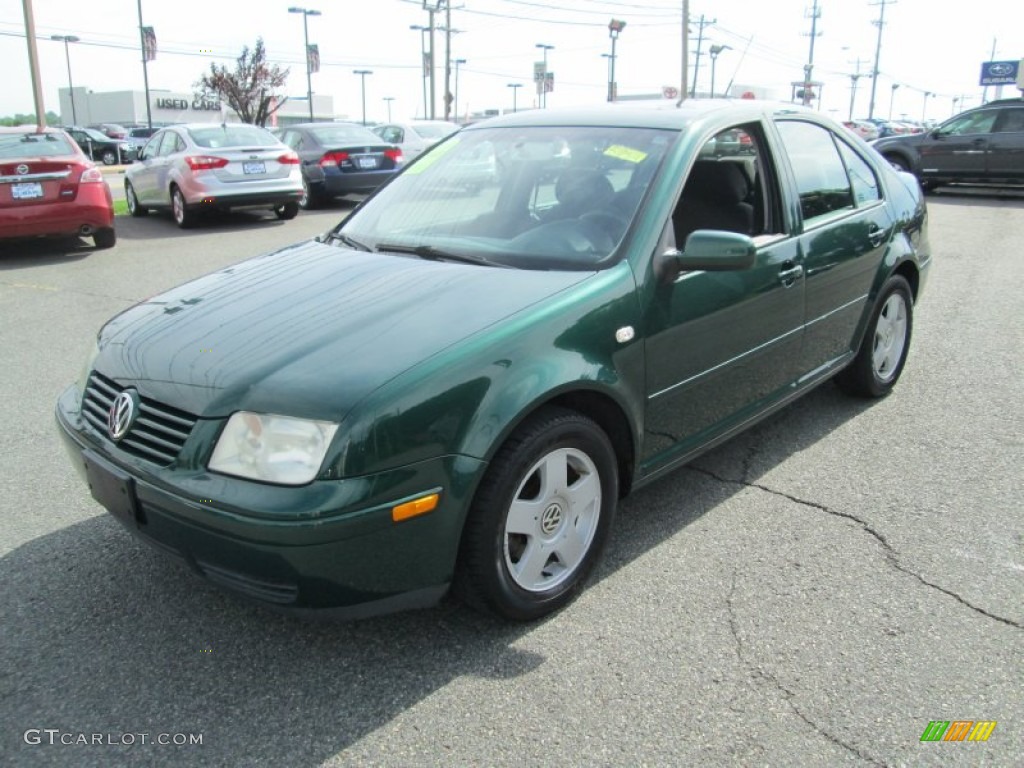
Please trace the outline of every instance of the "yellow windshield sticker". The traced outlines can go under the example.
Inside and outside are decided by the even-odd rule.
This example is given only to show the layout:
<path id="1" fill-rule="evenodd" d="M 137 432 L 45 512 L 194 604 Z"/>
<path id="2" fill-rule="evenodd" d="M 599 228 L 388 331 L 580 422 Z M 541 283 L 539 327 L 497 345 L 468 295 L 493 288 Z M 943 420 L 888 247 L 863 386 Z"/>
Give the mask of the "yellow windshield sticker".
<path id="1" fill-rule="evenodd" d="M 428 151 L 428 153 L 411 166 L 405 172 L 406 175 L 414 175 L 422 173 L 433 165 L 452 150 L 461 140 L 456 138 L 448 141 Z"/>
<path id="2" fill-rule="evenodd" d="M 648 157 L 647 153 L 621 145 L 612 145 L 605 150 L 603 154 L 606 156 L 622 160 L 633 163 L 639 163 Z"/>

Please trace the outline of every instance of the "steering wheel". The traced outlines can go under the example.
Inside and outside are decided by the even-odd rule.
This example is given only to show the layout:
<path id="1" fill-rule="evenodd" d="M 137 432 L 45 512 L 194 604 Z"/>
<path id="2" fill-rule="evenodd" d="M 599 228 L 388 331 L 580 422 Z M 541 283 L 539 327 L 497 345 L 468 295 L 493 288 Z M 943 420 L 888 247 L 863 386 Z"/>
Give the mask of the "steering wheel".
<path id="1" fill-rule="evenodd" d="M 595 228 L 603 232 L 612 241 L 607 249 L 609 251 L 620 241 L 629 224 L 629 220 L 620 213 L 607 209 L 602 209 L 588 212 L 580 216 L 579 220 L 588 226 L 588 232 Z"/>

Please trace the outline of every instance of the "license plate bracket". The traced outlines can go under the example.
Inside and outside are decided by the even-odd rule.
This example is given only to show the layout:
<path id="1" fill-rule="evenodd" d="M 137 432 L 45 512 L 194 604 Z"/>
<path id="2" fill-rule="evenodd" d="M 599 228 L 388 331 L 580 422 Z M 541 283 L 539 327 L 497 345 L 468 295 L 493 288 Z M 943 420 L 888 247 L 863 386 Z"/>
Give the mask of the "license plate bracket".
<path id="1" fill-rule="evenodd" d="M 360 169 L 373 169 L 377 168 L 377 158 L 370 156 L 368 157 L 357 157 L 357 164 Z"/>
<path id="2" fill-rule="evenodd" d="M 85 465 L 86 477 L 93 498 L 123 523 L 132 527 L 136 526 L 140 523 L 139 507 L 133 478 L 87 449 L 82 452 L 82 458 Z"/>
<path id="3" fill-rule="evenodd" d="M 16 200 L 36 199 L 44 197 L 44 192 L 42 184 L 37 182 L 14 183 L 11 187 L 12 198 Z"/>
<path id="4" fill-rule="evenodd" d="M 266 167 L 264 161 L 256 161 L 254 162 L 243 162 L 243 170 L 244 174 L 266 174 Z"/>

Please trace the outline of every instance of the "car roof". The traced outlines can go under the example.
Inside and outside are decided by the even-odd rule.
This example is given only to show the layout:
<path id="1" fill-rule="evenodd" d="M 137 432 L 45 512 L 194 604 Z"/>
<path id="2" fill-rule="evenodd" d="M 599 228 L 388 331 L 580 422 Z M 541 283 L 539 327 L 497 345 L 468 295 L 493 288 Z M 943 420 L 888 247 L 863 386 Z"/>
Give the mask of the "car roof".
<path id="1" fill-rule="evenodd" d="M 797 114 L 822 118 L 816 112 L 800 105 L 770 101 L 710 99 L 689 99 L 678 105 L 672 100 L 652 100 L 648 102 L 616 102 L 598 106 L 572 108 L 568 107 L 523 111 L 487 119 L 464 129 L 471 130 L 483 127 L 554 126 L 608 126 L 680 129 L 695 121 L 707 118 L 718 118 L 740 122 L 754 121 L 770 115 Z"/>

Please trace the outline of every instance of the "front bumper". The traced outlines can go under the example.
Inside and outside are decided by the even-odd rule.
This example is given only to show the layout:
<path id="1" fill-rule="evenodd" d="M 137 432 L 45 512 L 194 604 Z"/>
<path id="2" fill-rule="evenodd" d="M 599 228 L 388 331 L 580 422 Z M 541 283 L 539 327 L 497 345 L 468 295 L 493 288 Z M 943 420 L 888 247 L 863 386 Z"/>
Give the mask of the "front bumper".
<path id="1" fill-rule="evenodd" d="M 445 456 L 370 476 L 336 481 L 318 481 L 299 487 L 272 486 L 174 466 L 161 468 L 125 453 L 80 420 L 78 390 L 71 386 L 60 398 L 55 411 L 60 433 L 74 465 L 89 484 L 94 497 L 132 533 L 178 559 L 211 582 L 267 606 L 353 618 L 435 604 L 447 590 L 453 574 L 465 511 L 484 463 L 463 456 Z M 390 510 L 396 504 L 439 489 L 442 497 L 437 508 L 429 514 L 394 524 Z"/>

